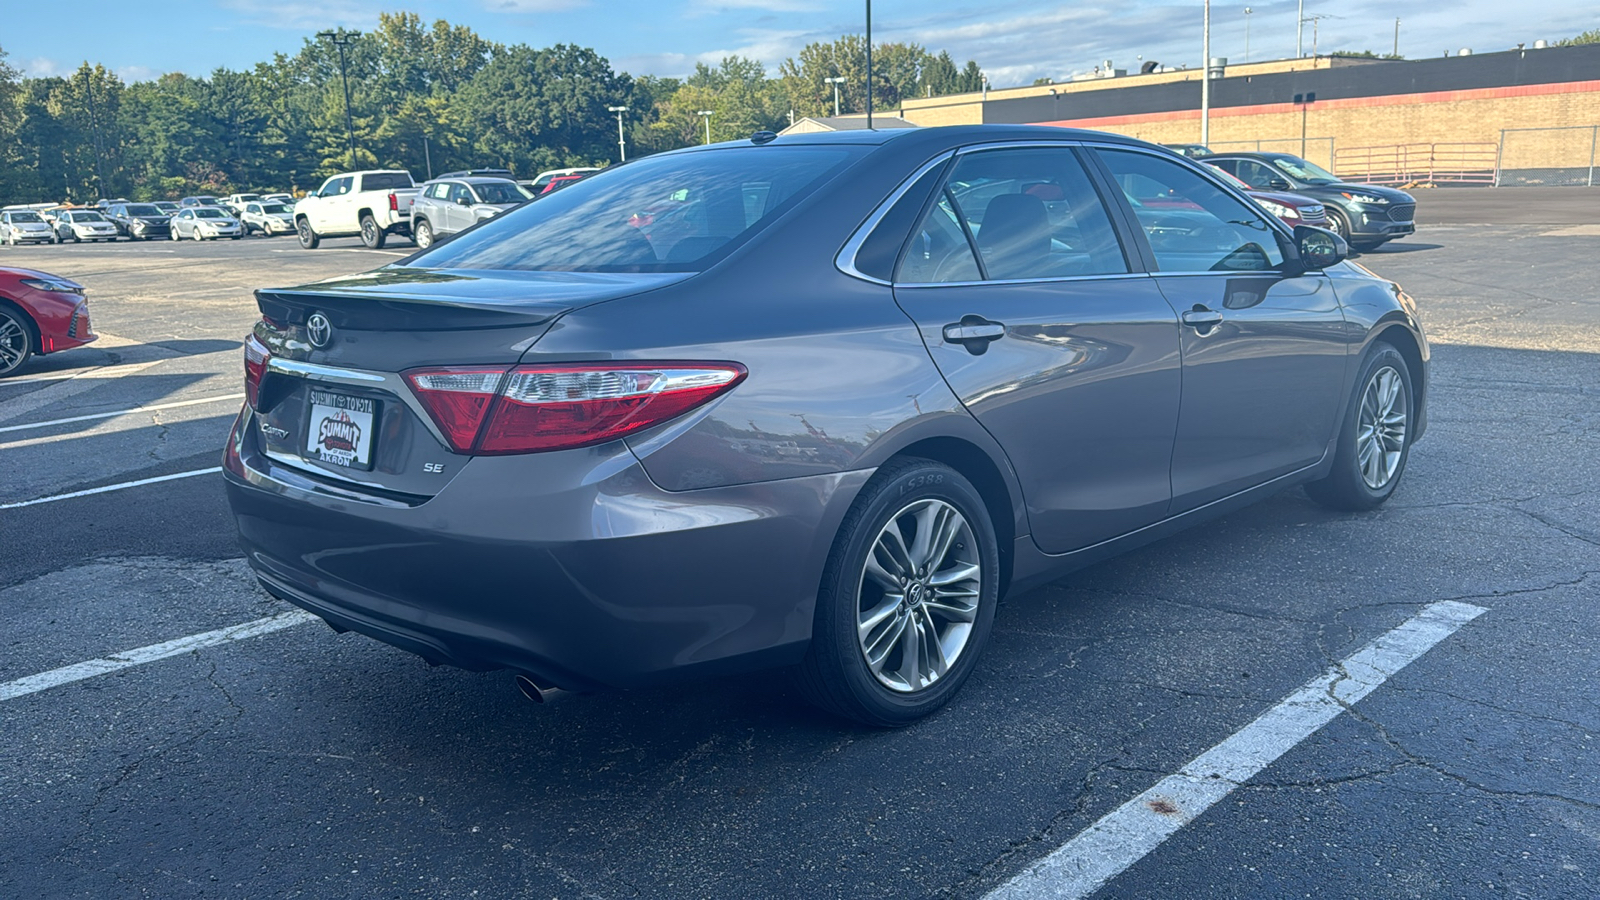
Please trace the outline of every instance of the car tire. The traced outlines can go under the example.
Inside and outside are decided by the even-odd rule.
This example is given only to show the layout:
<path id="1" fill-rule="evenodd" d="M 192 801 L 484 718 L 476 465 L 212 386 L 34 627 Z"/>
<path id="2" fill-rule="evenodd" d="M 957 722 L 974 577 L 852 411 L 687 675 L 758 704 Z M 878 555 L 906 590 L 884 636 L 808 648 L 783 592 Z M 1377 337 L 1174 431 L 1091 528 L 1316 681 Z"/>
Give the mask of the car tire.
<path id="1" fill-rule="evenodd" d="M 987 641 L 999 595 L 999 552 L 995 531 L 982 497 L 966 478 L 942 463 L 916 458 L 894 460 L 879 469 L 857 497 L 838 532 L 820 585 L 811 643 L 795 677 L 802 694 L 815 705 L 840 716 L 877 727 L 902 727 L 933 713 L 951 699 L 971 673 Z"/>
<path id="2" fill-rule="evenodd" d="M 74 232 L 72 235 L 72 242 L 79 245 L 82 241 L 81 237 Z"/>
<path id="3" fill-rule="evenodd" d="M 417 247 L 421 249 L 425 249 L 431 246 L 434 241 L 434 237 L 432 228 L 428 221 L 424 219 L 415 223 L 413 239 Z"/>
<path id="4" fill-rule="evenodd" d="M 1405 358 L 1393 345 L 1379 341 L 1369 349 L 1340 428 L 1333 465 L 1328 475 L 1305 486 L 1307 494 L 1315 501 L 1330 508 L 1353 511 L 1373 509 L 1392 496 L 1404 472 L 1413 439 L 1416 407 L 1413 376 Z"/>
<path id="5" fill-rule="evenodd" d="M 320 237 L 314 230 L 307 219 L 302 217 L 296 220 L 296 229 L 299 242 L 303 249 L 316 249 L 320 243 Z"/>
<path id="6" fill-rule="evenodd" d="M 204 238 L 197 226 L 191 233 L 192 239 L 197 242 L 202 242 Z"/>
<path id="7" fill-rule="evenodd" d="M 363 244 L 370 249 L 381 249 L 386 245 L 387 234 L 376 222 L 372 215 L 365 215 L 360 218 L 360 235 Z"/>
<path id="8" fill-rule="evenodd" d="M 17 372 L 35 352 L 35 344 L 33 323 L 20 312 L 12 307 L 0 305 L 0 378 Z"/>
<path id="9" fill-rule="evenodd" d="M 180 239 L 179 231 L 175 226 L 169 229 L 169 237 L 171 241 L 179 241 Z"/>

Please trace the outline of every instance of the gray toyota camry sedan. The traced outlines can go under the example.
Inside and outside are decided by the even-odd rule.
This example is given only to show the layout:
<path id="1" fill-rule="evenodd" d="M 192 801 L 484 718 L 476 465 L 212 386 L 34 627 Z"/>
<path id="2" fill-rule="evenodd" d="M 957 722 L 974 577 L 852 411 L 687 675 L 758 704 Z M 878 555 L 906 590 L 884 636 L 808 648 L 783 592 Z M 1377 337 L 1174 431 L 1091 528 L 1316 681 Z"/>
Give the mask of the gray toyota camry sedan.
<path id="1" fill-rule="evenodd" d="M 1314 499 L 1341 509 L 1372 508 L 1392 495 L 1425 423 L 1428 348 L 1412 301 L 1397 285 L 1345 260 L 1345 242 L 1319 228 L 1288 229 L 1204 167 L 1152 145 L 1108 134 L 1041 127 L 976 126 L 772 137 L 654 155 L 615 167 L 373 272 L 256 294 L 262 315 L 244 349 L 247 399 L 225 450 L 227 488 L 249 562 L 266 590 L 327 620 L 445 664 L 514 671 L 530 697 L 772 667 L 789 667 L 806 694 L 826 709 L 875 726 L 908 723 L 946 703 L 971 673 L 987 643 L 999 598 L 1301 483 Z"/>

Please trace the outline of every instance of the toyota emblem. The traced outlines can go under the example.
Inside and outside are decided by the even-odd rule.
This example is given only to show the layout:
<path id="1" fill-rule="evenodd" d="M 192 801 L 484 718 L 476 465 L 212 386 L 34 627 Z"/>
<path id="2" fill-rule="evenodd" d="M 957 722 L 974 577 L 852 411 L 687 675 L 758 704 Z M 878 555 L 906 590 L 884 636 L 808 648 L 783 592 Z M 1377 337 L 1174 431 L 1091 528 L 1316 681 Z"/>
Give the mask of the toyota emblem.
<path id="1" fill-rule="evenodd" d="M 312 346 L 320 349 L 325 347 L 330 342 L 332 335 L 332 326 L 328 318 L 319 311 L 309 316 L 306 323 L 307 337 Z"/>

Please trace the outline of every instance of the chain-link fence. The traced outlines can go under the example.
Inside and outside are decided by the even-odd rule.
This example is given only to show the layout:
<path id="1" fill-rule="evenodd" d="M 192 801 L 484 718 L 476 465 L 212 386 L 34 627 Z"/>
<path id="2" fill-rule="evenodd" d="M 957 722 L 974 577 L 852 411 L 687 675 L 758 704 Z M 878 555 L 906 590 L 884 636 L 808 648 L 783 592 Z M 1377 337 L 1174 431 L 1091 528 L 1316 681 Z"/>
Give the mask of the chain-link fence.
<path id="1" fill-rule="evenodd" d="M 1292 153 L 1331 170 L 1334 162 L 1335 148 L 1335 137 L 1309 137 L 1303 140 L 1297 137 L 1291 138 L 1233 141 L 1212 141 L 1207 146 L 1215 152 L 1236 151 L 1275 152 Z"/>
<path id="2" fill-rule="evenodd" d="M 1498 185 L 1568 185 L 1593 186 L 1597 184 L 1596 175 L 1597 151 L 1600 147 L 1600 125 L 1589 126 L 1501 129 L 1499 144 Z"/>

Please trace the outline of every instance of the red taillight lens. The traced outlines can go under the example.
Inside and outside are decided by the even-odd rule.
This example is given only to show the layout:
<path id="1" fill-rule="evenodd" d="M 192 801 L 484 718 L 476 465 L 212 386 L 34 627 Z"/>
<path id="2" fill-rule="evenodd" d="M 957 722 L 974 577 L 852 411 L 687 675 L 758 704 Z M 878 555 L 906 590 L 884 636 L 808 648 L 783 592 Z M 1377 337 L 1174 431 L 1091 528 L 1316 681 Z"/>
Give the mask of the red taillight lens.
<path id="1" fill-rule="evenodd" d="M 473 449 L 477 436 L 494 400 L 506 370 L 502 367 L 452 367 L 408 372 L 404 375 L 455 452 L 468 453 Z"/>
<path id="2" fill-rule="evenodd" d="M 390 211 L 398 211 L 398 196 L 392 192 L 388 195 L 389 207 Z"/>
<path id="3" fill-rule="evenodd" d="M 260 385 L 264 375 L 271 355 L 270 350 L 252 333 L 244 343 L 245 380 L 247 403 L 253 409 L 257 408 Z"/>
<path id="4" fill-rule="evenodd" d="M 474 367 L 415 371 L 405 374 L 455 451 L 483 454 L 511 454 L 583 447 L 614 440 L 669 420 L 698 407 L 736 386 L 748 373 L 743 366 L 731 363 L 666 363 L 631 365 L 599 363 L 517 367 L 509 371 Z"/>

